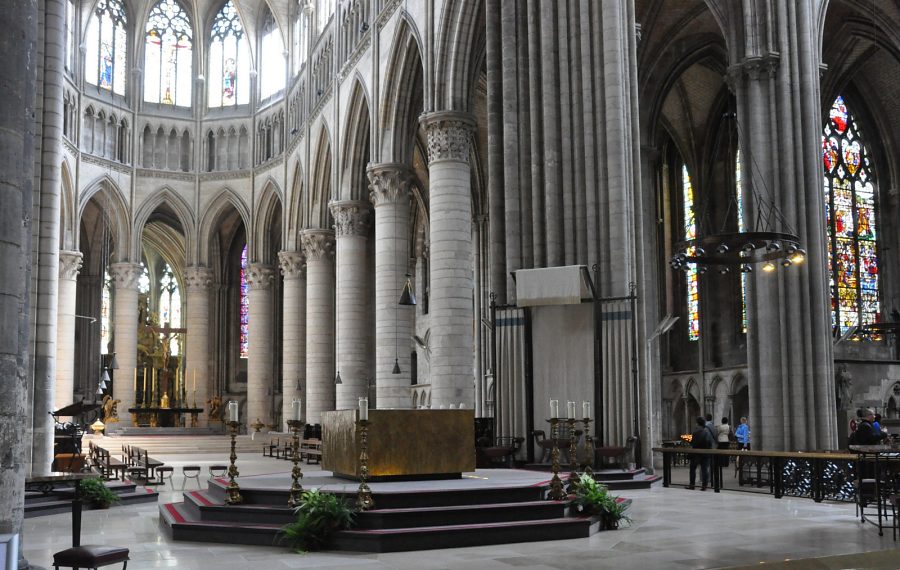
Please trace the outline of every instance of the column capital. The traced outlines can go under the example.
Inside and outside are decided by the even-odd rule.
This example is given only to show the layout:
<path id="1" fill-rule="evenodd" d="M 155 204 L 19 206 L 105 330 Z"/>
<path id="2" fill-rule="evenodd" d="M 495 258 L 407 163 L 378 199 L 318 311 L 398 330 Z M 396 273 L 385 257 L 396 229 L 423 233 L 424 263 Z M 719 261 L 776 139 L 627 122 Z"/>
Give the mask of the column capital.
<path id="1" fill-rule="evenodd" d="M 79 251 L 59 251 L 59 279 L 75 280 L 82 266 L 83 260 L 83 254 Z"/>
<path id="2" fill-rule="evenodd" d="M 212 284 L 213 278 L 213 272 L 211 268 L 200 266 L 187 266 L 184 273 L 185 288 L 188 293 L 197 292 L 206 292 Z"/>
<path id="3" fill-rule="evenodd" d="M 142 274 L 142 268 L 140 264 L 127 262 L 112 263 L 109 268 L 109 272 L 114 282 L 117 289 L 138 289 L 139 280 Z"/>
<path id="4" fill-rule="evenodd" d="M 367 172 L 369 183 L 369 199 L 376 208 L 384 204 L 408 200 L 414 177 L 412 170 L 407 165 L 400 163 L 379 163 L 369 165 Z"/>
<path id="5" fill-rule="evenodd" d="M 780 65 L 780 53 L 776 52 L 771 52 L 761 55 L 756 55 L 743 58 L 740 62 L 729 66 L 726 71 L 725 80 L 726 84 L 731 92 L 735 93 L 740 79 L 744 75 L 755 81 L 764 78 L 774 78 Z"/>
<path id="6" fill-rule="evenodd" d="M 258 290 L 262 290 L 269 289 L 273 284 L 277 276 L 277 271 L 275 267 L 267 264 L 249 264 L 247 272 L 247 280 L 251 289 Z"/>
<path id="7" fill-rule="evenodd" d="M 426 130 L 428 145 L 428 158 L 429 164 L 439 161 L 452 161 L 468 163 L 471 144 L 471 137 L 476 125 L 472 114 L 456 111 L 440 111 L 422 114 L 419 118 Z"/>
<path id="8" fill-rule="evenodd" d="M 371 214 L 370 206 L 367 202 L 361 201 L 350 200 L 346 201 L 334 201 L 329 204 L 329 207 L 335 222 L 334 228 L 336 237 L 355 236 L 366 236 L 368 231 Z"/>
<path id="9" fill-rule="evenodd" d="M 332 230 L 320 229 L 308 229 L 301 232 L 301 242 L 307 261 L 329 261 L 333 260 L 335 240 L 334 232 Z"/>
<path id="10" fill-rule="evenodd" d="M 280 251 L 278 255 L 280 267 L 282 274 L 286 280 L 302 278 L 305 274 L 306 266 L 306 259 L 303 251 Z"/>

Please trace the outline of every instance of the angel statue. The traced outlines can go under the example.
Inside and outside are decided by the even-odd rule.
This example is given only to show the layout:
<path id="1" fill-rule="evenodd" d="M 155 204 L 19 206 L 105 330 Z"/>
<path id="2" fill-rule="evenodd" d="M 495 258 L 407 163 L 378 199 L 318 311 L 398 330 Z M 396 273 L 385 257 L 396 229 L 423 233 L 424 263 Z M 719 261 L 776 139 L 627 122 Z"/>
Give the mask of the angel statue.
<path id="1" fill-rule="evenodd" d="M 117 404 L 121 402 L 119 399 L 114 399 L 109 395 L 104 395 L 102 401 L 103 424 L 115 423 L 119 421 L 117 414 Z"/>

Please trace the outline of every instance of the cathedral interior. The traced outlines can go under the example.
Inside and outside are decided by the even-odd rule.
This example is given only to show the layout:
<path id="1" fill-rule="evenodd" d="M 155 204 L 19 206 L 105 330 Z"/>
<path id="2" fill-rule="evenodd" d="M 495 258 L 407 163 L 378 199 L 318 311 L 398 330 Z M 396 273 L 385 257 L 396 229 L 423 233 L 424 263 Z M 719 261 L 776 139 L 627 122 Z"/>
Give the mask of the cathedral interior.
<path id="1" fill-rule="evenodd" d="M 531 433 L 544 428 L 548 400 L 575 401 L 596 412 L 595 437 L 612 446 L 640 440 L 634 459 L 653 469 L 653 448 L 690 432 L 698 415 L 750 419 L 754 447 L 776 452 L 845 449 L 849 422 L 862 406 L 900 423 L 900 3 L 856 0 L 579 0 L 12 0 L 0 11 L 3 79 L 0 246 L 0 535 L 22 529 L 24 478 L 53 469 L 54 411 L 80 401 L 101 403 L 107 430 L 169 426 L 202 430 L 221 430 L 226 402 L 236 401 L 244 432 L 284 432 L 298 399 L 307 424 L 320 424 L 328 411 L 355 409 L 361 397 L 374 409 L 467 410 L 494 435 L 525 438 L 516 458 L 531 462 L 541 455 Z M 566 287 L 568 278 L 587 291 L 564 302 L 545 289 Z"/>

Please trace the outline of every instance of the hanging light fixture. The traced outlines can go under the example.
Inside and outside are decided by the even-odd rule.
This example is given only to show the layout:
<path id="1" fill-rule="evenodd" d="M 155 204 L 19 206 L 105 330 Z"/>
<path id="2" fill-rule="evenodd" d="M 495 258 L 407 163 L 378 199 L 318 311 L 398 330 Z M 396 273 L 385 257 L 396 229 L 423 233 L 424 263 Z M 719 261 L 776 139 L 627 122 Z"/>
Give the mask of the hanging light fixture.
<path id="1" fill-rule="evenodd" d="M 101 374 L 100 384 L 103 389 L 106 389 L 111 380 L 107 369 L 104 369 L 102 375 Z"/>
<path id="2" fill-rule="evenodd" d="M 698 220 L 696 238 L 675 243 L 675 252 L 669 264 L 674 269 L 691 270 L 691 264 L 696 265 L 701 274 L 708 267 L 717 267 L 722 274 L 728 273 L 730 267 L 735 266 L 745 273 L 752 272 L 752 265 L 762 263 L 763 272 L 775 271 L 778 260 L 786 268 L 803 261 L 807 252 L 801 247 L 799 238 L 778 208 L 770 195 L 765 197 L 758 192 L 753 184 L 753 171 L 757 172 L 764 189 L 769 192 L 748 146 L 747 153 L 750 176 L 748 197 L 752 207 L 750 214 L 754 219 L 743 228 L 736 232 L 726 230 L 725 226 L 729 221 L 731 211 L 742 212 L 735 193 L 731 192 L 727 211 L 719 231 L 711 230 L 708 207 L 711 201 L 707 200 Z M 736 127 L 738 135 L 743 134 L 735 113 L 727 113 L 724 118 L 731 121 L 730 126 Z M 735 139 L 729 128 L 728 145 Z M 712 156 L 718 156 L 718 140 Z M 735 153 L 730 151 L 729 157 L 733 157 Z"/>
<path id="3" fill-rule="evenodd" d="M 108 368 L 112 370 L 115 370 L 119 369 L 119 366 L 116 358 L 116 354 L 117 353 L 113 352 L 110 359 Z"/>
<path id="4" fill-rule="evenodd" d="M 335 385 L 339 385 L 342 384 L 342 381 L 339 369 L 336 373 L 335 377 L 334 382 Z"/>
<path id="5" fill-rule="evenodd" d="M 408 272 L 406 275 L 406 280 L 398 304 L 402 306 L 416 306 L 416 299 L 414 294 L 412 291 L 411 276 Z"/>

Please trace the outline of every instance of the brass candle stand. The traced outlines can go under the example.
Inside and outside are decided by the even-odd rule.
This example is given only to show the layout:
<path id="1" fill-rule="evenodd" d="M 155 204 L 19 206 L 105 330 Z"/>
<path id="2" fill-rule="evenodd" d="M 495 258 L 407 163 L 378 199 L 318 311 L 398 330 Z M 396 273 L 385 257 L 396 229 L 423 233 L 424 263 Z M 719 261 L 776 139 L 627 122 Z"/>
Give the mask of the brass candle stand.
<path id="1" fill-rule="evenodd" d="M 231 443 L 230 464 L 227 473 L 230 482 L 226 488 L 226 494 L 225 503 L 228 505 L 234 505 L 241 504 L 243 500 L 240 492 L 240 488 L 235 478 L 239 476 L 239 472 L 235 464 L 237 458 L 236 449 L 236 436 L 241 424 L 237 421 L 228 421 L 227 424 L 230 430 Z"/>
<path id="2" fill-rule="evenodd" d="M 294 508 L 300 504 L 300 499 L 303 489 L 299 482 L 303 476 L 300 464 L 300 456 L 299 452 L 300 438 L 299 436 L 303 429 L 306 423 L 302 420 L 288 420 L 287 423 L 292 433 L 292 461 L 293 465 L 292 474 L 292 482 L 288 502 L 289 507 Z"/>
<path id="3" fill-rule="evenodd" d="M 569 433 L 569 454 L 570 472 L 568 480 L 569 484 L 568 488 L 569 492 L 574 492 L 578 486 L 577 461 L 577 440 L 575 427 L 577 419 L 573 418 L 568 418 L 567 422 Z"/>
<path id="4" fill-rule="evenodd" d="M 588 418 L 584 418 L 583 421 L 584 425 L 585 441 L 584 447 L 587 453 L 587 458 L 583 467 L 583 472 L 589 476 L 593 476 L 593 471 L 592 467 L 594 462 L 595 453 L 593 441 L 593 438 L 590 432 L 590 425 L 592 420 Z"/>
<path id="5" fill-rule="evenodd" d="M 553 475 L 550 484 L 550 488 L 549 499 L 554 500 L 563 500 L 565 496 L 561 479 L 559 478 L 560 462 L 560 453 L 558 445 L 558 438 L 559 418 L 550 418 L 552 447 L 551 451 L 552 471 Z"/>
<path id="6" fill-rule="evenodd" d="M 359 476 L 360 482 L 358 492 L 357 507 L 362 511 L 368 510 L 373 508 L 375 504 L 369 487 L 367 483 L 368 475 L 368 455 L 367 451 L 368 445 L 367 444 L 369 420 L 357 420 L 357 428 L 359 432 L 360 442 L 359 471 Z"/>

